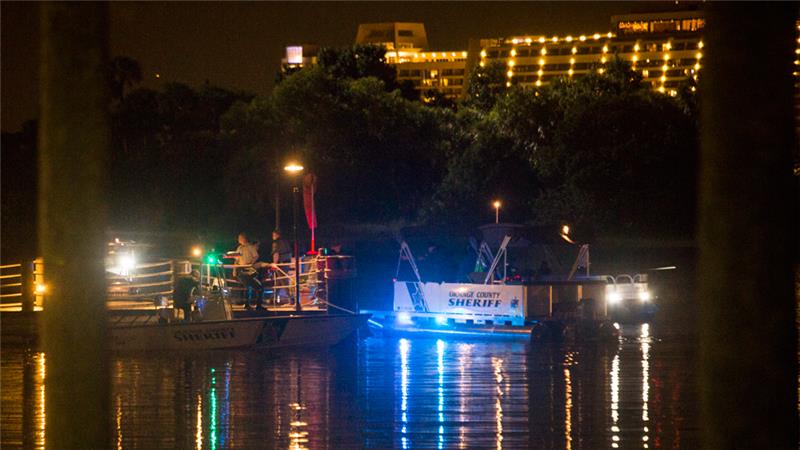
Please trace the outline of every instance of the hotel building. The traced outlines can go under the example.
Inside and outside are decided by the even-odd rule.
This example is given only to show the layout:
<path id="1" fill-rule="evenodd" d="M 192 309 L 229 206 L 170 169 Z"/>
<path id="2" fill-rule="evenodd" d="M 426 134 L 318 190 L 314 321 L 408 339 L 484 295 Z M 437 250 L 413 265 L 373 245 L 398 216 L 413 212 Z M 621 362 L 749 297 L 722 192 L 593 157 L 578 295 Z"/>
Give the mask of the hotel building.
<path id="1" fill-rule="evenodd" d="M 632 68 L 643 76 L 644 81 L 659 91 L 674 95 L 679 84 L 690 79 L 696 80 L 702 67 L 703 49 L 702 33 L 705 23 L 701 11 L 674 13 L 622 15 L 612 17 L 613 32 L 559 36 L 527 35 L 495 39 L 480 39 L 480 66 L 498 60 L 507 67 L 507 84 L 519 84 L 527 86 L 543 86 L 560 77 L 575 79 L 594 72 L 602 74 L 608 64 L 615 56 L 631 64 Z"/>
<path id="2" fill-rule="evenodd" d="M 681 83 L 687 82 L 689 89 L 696 89 L 694 84 L 703 68 L 703 34 L 705 23 L 703 12 L 698 10 L 673 12 L 617 15 L 611 17 L 611 30 L 558 36 L 539 35 L 535 34 L 470 40 L 468 49 L 430 50 L 424 24 L 398 22 L 363 24 L 359 26 L 355 42 L 359 44 L 372 44 L 385 46 L 387 62 L 396 68 L 398 81 L 410 81 L 421 94 L 431 90 L 437 91 L 450 99 L 462 98 L 466 93 L 470 73 L 475 67 L 497 62 L 506 67 L 507 85 L 544 86 L 561 77 L 576 79 L 591 73 L 602 73 L 615 56 L 629 63 L 653 89 L 674 96 Z M 316 63 L 316 46 L 292 46 L 287 48 L 287 55 L 283 62 L 284 69 Z M 800 59 L 800 36 L 796 52 Z M 796 90 L 796 96 L 800 100 L 800 90 Z"/>

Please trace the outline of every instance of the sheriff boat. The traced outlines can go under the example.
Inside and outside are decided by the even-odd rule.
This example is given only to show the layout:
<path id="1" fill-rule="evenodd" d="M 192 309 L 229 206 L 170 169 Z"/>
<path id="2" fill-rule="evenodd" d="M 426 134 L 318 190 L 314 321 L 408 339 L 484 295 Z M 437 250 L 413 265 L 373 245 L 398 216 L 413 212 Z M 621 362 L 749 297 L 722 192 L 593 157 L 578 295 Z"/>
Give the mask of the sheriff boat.
<path id="1" fill-rule="evenodd" d="M 471 245 L 476 258 L 476 266 L 487 269 L 469 274 L 469 282 L 450 282 L 424 281 L 408 243 L 401 240 L 397 274 L 394 281 L 392 310 L 363 310 L 373 316 L 369 323 L 374 330 L 389 334 L 438 334 L 480 338 L 489 337 L 533 340 L 590 339 L 616 338 L 619 326 L 612 322 L 609 309 L 621 303 L 624 290 L 627 299 L 627 289 L 613 277 L 590 275 L 589 244 L 578 245 L 569 236 L 569 227 L 530 227 L 512 224 L 490 224 L 480 228 L 483 238 L 479 246 L 474 240 Z M 508 252 L 512 247 L 518 253 L 516 260 L 525 262 L 538 270 L 519 270 L 510 265 Z M 634 288 L 637 301 L 651 300 L 646 283 L 639 277 Z M 564 260 L 563 255 L 577 250 L 577 255 L 568 271 L 558 273 L 559 260 Z M 404 265 L 411 269 L 403 273 Z"/>
<path id="2" fill-rule="evenodd" d="M 117 267 L 109 269 L 109 300 L 108 304 L 110 345 L 113 350 L 200 350 L 241 348 L 272 349 L 287 347 L 331 346 L 341 342 L 366 323 L 370 315 L 356 313 L 329 302 L 328 292 L 337 292 L 335 276 L 337 266 L 348 266 L 339 259 L 349 258 L 316 256 L 304 260 L 301 266 L 301 284 L 296 287 L 291 263 L 276 268 L 272 281 L 273 292 L 281 291 L 292 294 L 295 299 L 299 296 L 302 307 L 269 302 L 266 308 L 257 312 L 245 311 L 231 301 L 233 293 L 240 289 L 231 272 L 242 267 L 222 264 L 217 261 L 161 261 L 135 262 L 130 254 L 125 254 L 126 268 L 121 274 Z M 171 301 L 177 277 L 188 275 L 193 268 L 200 273 L 198 287 L 190 293 L 195 307 L 190 317 L 182 317 Z M 124 290 L 119 289 L 119 277 L 126 281 Z"/>

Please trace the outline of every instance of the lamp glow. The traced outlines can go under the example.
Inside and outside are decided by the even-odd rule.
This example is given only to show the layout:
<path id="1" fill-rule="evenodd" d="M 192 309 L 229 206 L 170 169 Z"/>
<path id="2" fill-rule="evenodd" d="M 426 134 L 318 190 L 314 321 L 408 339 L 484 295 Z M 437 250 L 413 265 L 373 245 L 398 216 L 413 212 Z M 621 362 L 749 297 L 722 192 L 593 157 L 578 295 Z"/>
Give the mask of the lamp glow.
<path id="1" fill-rule="evenodd" d="M 41 283 L 36 283 L 34 290 L 35 294 L 40 295 L 44 295 L 47 291 L 47 287 L 45 284 Z"/>
<path id="2" fill-rule="evenodd" d="M 135 258 L 131 255 L 122 255 L 119 259 L 119 265 L 121 269 L 125 271 L 129 271 L 135 267 L 136 263 Z"/>
<path id="3" fill-rule="evenodd" d="M 639 293 L 639 297 L 641 301 L 645 303 L 650 301 L 651 299 L 651 295 L 649 291 L 642 291 Z"/>
<path id="4" fill-rule="evenodd" d="M 291 162 L 285 166 L 284 170 L 291 173 L 297 173 L 304 170 L 304 167 L 298 163 L 294 162 Z"/>
<path id="5" fill-rule="evenodd" d="M 192 246 L 191 252 L 192 256 L 196 257 L 200 257 L 202 254 L 202 249 L 198 246 L 194 246 L 193 248 Z"/>
<path id="6" fill-rule="evenodd" d="M 567 225 L 563 225 L 561 230 L 564 235 L 568 235 L 570 232 L 570 227 Z"/>
<path id="7" fill-rule="evenodd" d="M 611 292 L 613 293 L 609 293 L 607 299 L 610 304 L 615 304 L 619 303 L 622 299 L 621 295 L 617 292 Z"/>

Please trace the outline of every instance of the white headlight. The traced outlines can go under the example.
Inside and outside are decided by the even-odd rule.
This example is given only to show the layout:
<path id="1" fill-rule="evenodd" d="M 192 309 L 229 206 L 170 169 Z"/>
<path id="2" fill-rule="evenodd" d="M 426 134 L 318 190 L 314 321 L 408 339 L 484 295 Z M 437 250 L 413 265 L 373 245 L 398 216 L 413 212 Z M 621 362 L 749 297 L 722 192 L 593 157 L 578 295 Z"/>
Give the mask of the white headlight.
<path id="1" fill-rule="evenodd" d="M 622 299 L 621 295 L 617 292 L 612 292 L 608 294 L 607 299 L 609 303 L 614 304 L 619 303 Z"/>
<path id="2" fill-rule="evenodd" d="M 131 255 L 121 255 L 119 259 L 119 265 L 122 270 L 127 271 L 132 270 L 135 266 L 135 258 Z"/>
<path id="3" fill-rule="evenodd" d="M 399 324 L 408 325 L 412 323 L 411 315 L 406 312 L 401 312 L 397 314 L 396 319 Z"/>
<path id="4" fill-rule="evenodd" d="M 642 302 L 646 302 L 650 301 L 651 297 L 651 293 L 650 295 L 649 291 L 642 291 L 639 293 L 639 297 Z"/>

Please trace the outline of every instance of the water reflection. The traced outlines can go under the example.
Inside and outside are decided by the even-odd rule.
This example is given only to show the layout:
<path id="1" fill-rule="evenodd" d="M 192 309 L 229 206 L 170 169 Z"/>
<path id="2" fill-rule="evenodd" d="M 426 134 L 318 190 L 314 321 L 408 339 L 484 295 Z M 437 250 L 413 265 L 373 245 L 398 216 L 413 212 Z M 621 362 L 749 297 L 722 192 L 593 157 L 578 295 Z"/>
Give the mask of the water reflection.
<path id="1" fill-rule="evenodd" d="M 642 428 L 643 432 L 642 438 L 643 444 L 643 448 L 649 448 L 649 416 L 648 409 L 650 384 L 649 383 L 649 353 L 650 345 L 649 324 L 641 324 L 641 336 L 640 340 L 642 359 L 641 358 L 642 374 L 642 420 L 643 424 Z"/>
<path id="2" fill-rule="evenodd" d="M 692 362 L 685 343 L 661 340 L 650 325 L 623 327 L 621 340 L 610 345 L 534 346 L 519 342 L 485 342 L 431 339 L 369 339 L 336 349 L 265 354 L 249 351 L 178 355 L 131 354 L 114 356 L 111 365 L 114 441 L 116 447 L 221 449 L 226 448 L 347 449 L 364 448 L 528 448 L 561 449 L 694 447 L 696 440 Z M 5 348 L 2 354 L 2 447 L 41 448 L 45 445 L 44 408 L 46 359 L 41 352 Z"/>
<path id="3" fill-rule="evenodd" d="M 408 433 L 408 396 L 409 376 L 410 372 L 409 367 L 408 360 L 410 348 L 410 341 L 406 339 L 401 339 L 399 342 L 399 348 L 401 360 L 401 427 L 402 436 L 401 439 L 403 449 L 409 448 Z"/>

